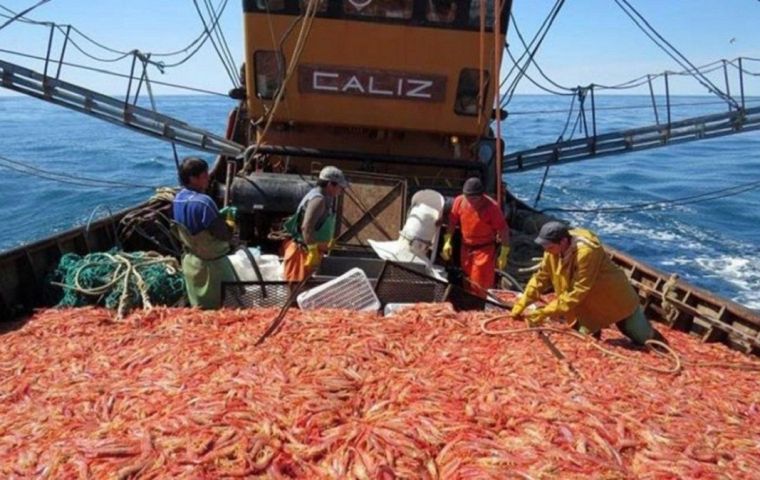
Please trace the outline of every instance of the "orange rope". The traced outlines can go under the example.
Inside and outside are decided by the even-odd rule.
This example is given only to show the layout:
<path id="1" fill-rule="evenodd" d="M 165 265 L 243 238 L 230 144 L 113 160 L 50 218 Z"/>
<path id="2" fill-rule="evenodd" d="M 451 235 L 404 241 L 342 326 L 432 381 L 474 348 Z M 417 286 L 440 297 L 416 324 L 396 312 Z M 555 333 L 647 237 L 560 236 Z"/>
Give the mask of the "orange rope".
<path id="1" fill-rule="evenodd" d="M 494 85 L 494 108 L 500 108 L 499 96 L 500 62 L 500 55 L 503 49 L 501 39 L 501 0 L 494 0 L 494 24 L 493 28 L 494 48 L 494 62 L 491 85 Z M 495 174 L 496 196 L 497 204 L 501 207 L 503 202 L 502 171 L 502 158 L 503 154 L 502 150 L 501 133 L 501 119 L 498 111 L 496 117 L 496 151 Z"/>

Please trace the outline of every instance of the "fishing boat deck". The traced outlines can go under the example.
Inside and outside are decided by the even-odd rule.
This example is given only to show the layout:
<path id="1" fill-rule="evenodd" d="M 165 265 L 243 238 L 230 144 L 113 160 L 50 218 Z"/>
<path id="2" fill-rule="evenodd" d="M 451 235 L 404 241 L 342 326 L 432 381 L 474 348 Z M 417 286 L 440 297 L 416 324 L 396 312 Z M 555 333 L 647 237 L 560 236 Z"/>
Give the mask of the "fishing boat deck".
<path id="1" fill-rule="evenodd" d="M 610 354 L 571 336 L 553 333 L 552 340 L 574 368 L 556 360 L 533 332 L 506 318 L 483 325 L 494 314 L 475 312 L 456 313 L 444 304 L 422 305 L 389 317 L 346 311 L 291 311 L 281 330 L 260 346 L 253 345 L 277 309 L 202 311 L 160 308 L 138 312 L 117 323 L 106 309 L 87 308 L 39 311 L 22 329 L 4 334 L 0 368 L 7 379 L 0 388 L 0 474 L 5 477 L 47 474 L 53 477 L 88 475 L 103 477 L 264 475 L 297 478 L 554 478 L 641 478 L 754 477 L 760 466 L 756 442 L 760 435 L 760 393 L 755 386 L 759 363 L 719 345 L 705 344 L 684 333 L 669 331 L 665 335 L 679 355 L 680 368 L 669 358 L 635 348 L 613 331 L 598 344 Z"/>

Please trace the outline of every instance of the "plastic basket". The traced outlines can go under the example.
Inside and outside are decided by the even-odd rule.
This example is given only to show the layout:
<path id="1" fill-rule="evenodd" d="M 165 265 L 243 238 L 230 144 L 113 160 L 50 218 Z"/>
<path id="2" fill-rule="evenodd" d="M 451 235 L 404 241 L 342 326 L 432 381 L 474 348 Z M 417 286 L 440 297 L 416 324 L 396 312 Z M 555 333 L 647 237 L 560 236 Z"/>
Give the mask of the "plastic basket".
<path id="1" fill-rule="evenodd" d="M 389 303 L 384 306 L 383 315 L 386 316 L 394 315 L 404 310 L 417 305 L 414 303 Z"/>
<path id="2" fill-rule="evenodd" d="M 342 275 L 319 286 L 301 293 L 297 297 L 298 308 L 305 309 L 331 308 L 363 311 L 379 311 L 381 304 L 370 283 L 364 271 L 358 268 L 353 268 Z"/>

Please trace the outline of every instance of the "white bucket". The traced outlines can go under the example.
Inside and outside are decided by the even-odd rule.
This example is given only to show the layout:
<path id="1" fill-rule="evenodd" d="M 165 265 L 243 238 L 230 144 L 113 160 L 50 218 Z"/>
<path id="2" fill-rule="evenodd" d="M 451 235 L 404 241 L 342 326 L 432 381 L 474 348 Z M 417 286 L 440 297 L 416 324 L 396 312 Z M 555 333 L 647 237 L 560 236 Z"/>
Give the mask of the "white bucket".
<path id="1" fill-rule="evenodd" d="M 268 254 L 260 255 L 258 248 L 249 248 L 250 255 L 254 258 L 259 268 L 264 281 L 283 281 L 283 268 L 277 255 Z M 236 273 L 239 280 L 244 282 L 259 281 L 247 254 L 242 249 L 235 252 L 227 257 Z"/>

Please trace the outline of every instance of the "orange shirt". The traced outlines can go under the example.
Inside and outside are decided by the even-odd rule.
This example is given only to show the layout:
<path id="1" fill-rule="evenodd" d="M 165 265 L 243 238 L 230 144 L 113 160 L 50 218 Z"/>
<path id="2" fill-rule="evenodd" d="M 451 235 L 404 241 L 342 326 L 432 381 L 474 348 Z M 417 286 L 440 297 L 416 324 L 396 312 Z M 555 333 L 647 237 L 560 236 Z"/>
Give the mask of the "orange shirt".
<path id="1" fill-rule="evenodd" d="M 476 247 L 495 243 L 497 235 L 508 225 L 496 201 L 485 195 L 486 203 L 480 210 L 476 210 L 467 200 L 464 195 L 459 195 L 454 201 L 448 221 L 453 228 L 460 224 L 463 244 L 467 246 Z"/>

